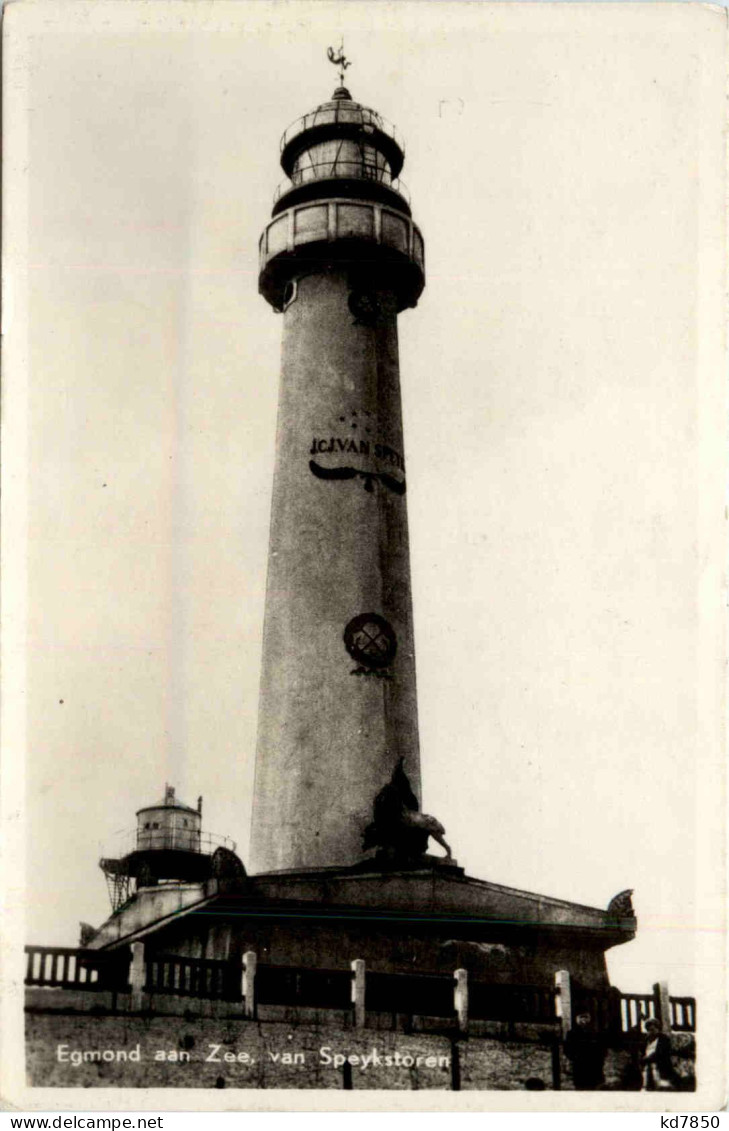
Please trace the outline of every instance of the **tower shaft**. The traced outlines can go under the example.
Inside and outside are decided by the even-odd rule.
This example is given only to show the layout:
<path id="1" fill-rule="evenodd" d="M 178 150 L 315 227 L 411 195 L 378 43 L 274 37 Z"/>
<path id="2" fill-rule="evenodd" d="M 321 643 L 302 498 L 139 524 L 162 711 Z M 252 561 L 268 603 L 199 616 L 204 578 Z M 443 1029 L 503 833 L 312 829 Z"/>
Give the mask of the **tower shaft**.
<path id="1" fill-rule="evenodd" d="M 405 482 L 400 399 L 396 316 L 393 309 L 374 325 L 360 323 L 349 307 L 351 289 L 346 269 L 312 273 L 298 281 L 297 296 L 284 313 L 284 335 L 263 655 L 251 865 L 258 870 L 350 864 L 362 857 L 362 834 L 372 815 L 372 803 L 400 755 L 417 794 L 420 778 L 406 504 L 398 489 Z M 352 620 L 371 613 L 391 626 L 397 650 L 390 664 L 370 667 L 367 653 L 380 663 L 393 641 L 377 638 L 379 620 L 364 623 L 358 643 L 363 646 L 364 664 L 348 652 L 343 633 Z M 356 470 L 350 478 L 321 478 L 322 472 Z M 394 307 L 386 292 L 379 292 L 380 303 Z"/>
<path id="2" fill-rule="evenodd" d="M 403 440 L 397 334 L 397 311 L 415 303 L 423 285 L 423 241 L 391 174 L 402 165 L 402 150 L 376 114 L 357 105 L 344 90 L 285 134 L 281 161 L 292 182 L 278 201 L 261 242 L 260 292 L 283 314 L 284 329 L 269 556 L 250 863 L 255 872 L 350 865 L 364 858 L 363 833 L 372 819 L 373 802 L 401 758 L 416 797 L 421 794 Z"/>

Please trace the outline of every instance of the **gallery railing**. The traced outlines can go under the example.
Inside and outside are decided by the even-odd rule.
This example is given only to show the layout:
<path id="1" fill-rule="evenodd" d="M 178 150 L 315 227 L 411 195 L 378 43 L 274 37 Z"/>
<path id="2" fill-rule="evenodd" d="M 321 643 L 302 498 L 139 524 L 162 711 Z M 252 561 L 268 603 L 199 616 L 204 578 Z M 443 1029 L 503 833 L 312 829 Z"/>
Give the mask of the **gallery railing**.
<path id="1" fill-rule="evenodd" d="M 410 194 L 406 185 L 401 179 L 393 177 L 388 169 L 369 166 L 362 162 L 335 159 L 337 160 L 312 164 L 292 172 L 290 178 L 279 183 L 274 192 L 274 203 L 294 189 L 306 184 L 330 180 L 363 180 L 382 184 L 391 189 L 410 203 Z"/>
<path id="2" fill-rule="evenodd" d="M 118 835 L 104 853 L 104 858 L 121 859 L 136 851 L 161 850 L 177 850 L 212 855 L 219 846 L 234 852 L 236 848 L 235 841 L 226 836 L 205 831 L 181 828 L 165 828 L 163 829 L 129 829 Z"/>
<path id="3" fill-rule="evenodd" d="M 298 118 L 287 127 L 281 138 L 280 147 L 282 152 L 293 137 L 319 126 L 337 124 L 360 125 L 364 138 L 375 129 L 391 137 L 404 154 L 405 148 L 404 141 L 395 126 L 376 111 L 359 105 L 353 106 L 347 103 L 334 102 Z"/>

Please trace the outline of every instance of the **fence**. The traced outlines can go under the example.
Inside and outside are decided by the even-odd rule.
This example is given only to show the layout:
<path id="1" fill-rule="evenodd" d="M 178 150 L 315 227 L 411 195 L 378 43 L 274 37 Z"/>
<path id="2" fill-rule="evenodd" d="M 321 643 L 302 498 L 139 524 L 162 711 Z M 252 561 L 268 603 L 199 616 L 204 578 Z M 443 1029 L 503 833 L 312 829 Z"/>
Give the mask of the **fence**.
<path id="1" fill-rule="evenodd" d="M 494 1020 L 510 1022 L 545 1023 L 556 1020 L 557 1016 L 555 1008 L 555 990 L 550 987 L 527 985 L 492 984 L 475 982 L 469 984 L 469 1017 L 481 1020 Z"/>
<path id="2" fill-rule="evenodd" d="M 648 994 L 626 993 L 621 995 L 619 1003 L 621 1029 L 625 1032 L 640 1026 L 645 1019 L 656 1016 L 660 1010 L 656 1003 L 655 993 Z"/>
<path id="3" fill-rule="evenodd" d="M 464 968 L 448 974 L 385 973 L 367 970 L 364 960 L 356 959 L 349 969 L 320 969 L 258 963 L 254 951 L 230 961 L 205 959 L 166 954 L 145 954 L 145 945 L 140 942 L 112 953 L 70 948 L 27 946 L 26 986 L 130 993 L 132 1009 L 152 1008 L 155 996 L 173 996 L 239 1004 L 247 1017 L 256 1018 L 259 1007 L 310 1008 L 350 1012 L 355 1026 L 364 1027 L 368 1013 L 437 1019 L 453 1030 L 467 1031 L 470 1022 L 498 1022 L 561 1026 L 563 1034 L 572 1026 L 573 1016 L 588 1011 L 596 1028 L 618 1040 L 641 1025 L 649 1017 L 656 1017 L 666 1029 L 688 1033 L 696 1031 L 696 1003 L 692 997 L 670 997 L 666 983 L 656 984 L 650 994 L 622 993 L 614 988 L 602 992 L 583 987 L 565 971 L 555 972 L 555 986 L 496 984 L 472 978 Z"/>
<path id="4" fill-rule="evenodd" d="M 146 976 L 143 991 L 150 994 L 161 994 L 230 1001 L 240 1000 L 240 976 L 230 963 L 225 961 L 193 959 L 170 955 L 156 955 L 146 961 Z"/>
<path id="5" fill-rule="evenodd" d="M 366 1011 L 406 1015 L 411 1017 L 420 1014 L 441 1018 L 453 1018 L 455 1014 L 454 975 L 443 975 L 395 974 L 370 972 L 366 974 L 364 1002 Z"/>
<path id="6" fill-rule="evenodd" d="M 688 1032 L 696 1032 L 696 1004 L 695 999 L 688 997 L 670 997 L 671 1017 L 671 1027 L 673 1031 Z"/>
<path id="7" fill-rule="evenodd" d="M 259 1005 L 295 1006 L 328 1009 L 349 1009 L 352 1003 L 351 992 L 351 975 L 349 971 L 290 967 L 258 964 L 256 976 L 256 1000 Z"/>
<path id="8" fill-rule="evenodd" d="M 25 950 L 26 960 L 25 986 L 83 990 L 96 992 L 109 991 L 122 991 L 127 988 L 130 962 L 129 951 L 107 953 L 75 948 L 26 946 Z"/>

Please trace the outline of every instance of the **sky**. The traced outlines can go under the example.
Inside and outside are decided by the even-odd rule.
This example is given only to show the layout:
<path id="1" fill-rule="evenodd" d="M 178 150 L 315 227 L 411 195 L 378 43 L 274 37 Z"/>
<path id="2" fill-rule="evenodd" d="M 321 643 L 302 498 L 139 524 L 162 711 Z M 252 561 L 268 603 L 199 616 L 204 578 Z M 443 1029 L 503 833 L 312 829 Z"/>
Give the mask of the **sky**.
<path id="1" fill-rule="evenodd" d="M 203 794 L 203 828 L 233 837 L 245 863 L 250 818 L 281 324 L 257 292 L 257 244 L 279 180 L 278 139 L 289 122 L 328 98 L 338 81 L 325 50 L 344 36 L 352 95 L 396 123 L 407 144 L 403 174 L 426 245 L 426 289 L 417 307 L 399 318 L 424 805 L 444 823 L 456 858 L 471 876 L 602 908 L 620 890 L 634 887 L 639 936 L 608 955 L 611 980 L 627 992 L 667 979 L 673 993 L 709 993 L 722 978 L 723 899 L 720 591 L 712 530 L 723 501 L 711 474 L 720 332 L 722 26 L 710 8 L 675 5 L 320 4 L 71 5 L 35 25 L 11 67 L 10 122 L 28 148 L 25 172 L 13 164 L 27 223 L 16 231 L 19 305 L 27 316 L 25 526 L 17 558 L 26 562 L 25 693 L 26 939 L 44 945 L 76 945 L 79 920 L 98 925 L 110 912 L 99 860 L 169 782 L 190 805 Z"/>

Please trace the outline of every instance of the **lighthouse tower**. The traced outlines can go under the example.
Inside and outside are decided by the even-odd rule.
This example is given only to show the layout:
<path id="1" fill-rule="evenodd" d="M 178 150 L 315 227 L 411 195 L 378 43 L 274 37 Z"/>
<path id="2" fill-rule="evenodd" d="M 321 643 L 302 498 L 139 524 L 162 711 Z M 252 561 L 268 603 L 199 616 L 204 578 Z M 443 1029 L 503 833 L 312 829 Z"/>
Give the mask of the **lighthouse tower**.
<path id="1" fill-rule="evenodd" d="M 288 178 L 276 195 L 272 216 L 261 237 L 259 292 L 283 316 L 283 338 L 250 863 L 255 872 L 357 864 L 363 858 L 363 831 L 372 817 L 373 800 L 399 765 L 419 803 L 420 775 L 407 517 L 407 476 L 402 427 L 397 328 L 398 313 L 416 304 L 424 285 L 424 245 L 399 178 L 405 151 L 395 129 L 375 111 L 359 104 L 341 84 L 329 100 L 291 125 L 281 139 L 281 165 Z"/>
<path id="2" fill-rule="evenodd" d="M 184 840 L 198 836 L 194 813 L 166 798 L 164 805 L 140 810 L 136 851 L 101 863 L 117 894 L 114 913 L 83 945 L 112 950 L 143 940 L 147 954 L 231 962 L 238 987 L 242 955 L 261 958 L 253 992 L 264 1007 L 282 1001 L 274 969 L 346 973 L 340 1005 L 350 1006 L 352 965 L 367 978 L 380 974 L 446 974 L 444 1017 L 453 1011 L 452 973 L 456 968 L 484 984 L 540 986 L 552 1003 L 556 972 L 568 971 L 584 989 L 608 990 L 605 950 L 633 938 L 636 926 L 628 891 L 621 892 L 604 911 L 470 877 L 452 856 L 441 823 L 420 808 L 420 768 L 406 504 L 408 482 L 400 404 L 397 317 L 417 302 L 424 285 L 424 247 L 399 176 L 405 153 L 395 131 L 375 112 L 353 100 L 341 77 L 332 99 L 293 124 L 283 135 L 280 160 L 287 177 L 260 242 L 260 292 L 283 319 L 283 349 L 272 511 L 250 867 L 224 846 L 202 860 L 201 852 L 168 853 L 171 821 Z M 398 1014 L 412 1010 L 411 988 L 398 1000 L 394 981 L 379 1001 L 371 980 L 367 990 L 368 1008 Z M 502 999 L 472 991 L 472 1009 Z M 290 985 L 320 985 L 295 976 Z M 426 1016 L 433 1001 L 418 1004 Z"/>

